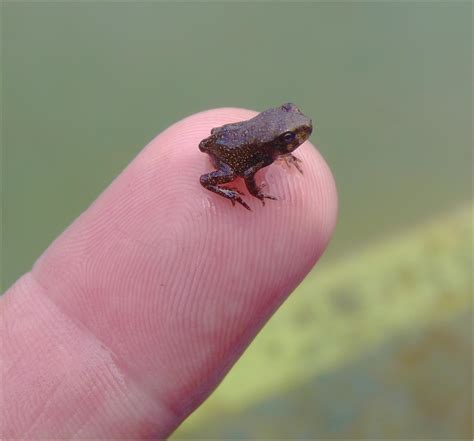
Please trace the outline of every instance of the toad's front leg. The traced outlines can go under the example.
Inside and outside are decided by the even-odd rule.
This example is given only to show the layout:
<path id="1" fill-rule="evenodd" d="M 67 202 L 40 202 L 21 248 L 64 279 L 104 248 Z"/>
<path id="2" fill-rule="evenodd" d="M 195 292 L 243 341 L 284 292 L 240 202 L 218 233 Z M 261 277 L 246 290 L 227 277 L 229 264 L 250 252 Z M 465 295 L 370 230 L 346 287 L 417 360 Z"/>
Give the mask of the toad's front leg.
<path id="1" fill-rule="evenodd" d="M 281 155 L 278 159 L 281 161 L 285 162 L 288 167 L 291 168 L 291 166 L 295 166 L 296 169 L 302 174 L 303 174 L 303 170 L 301 165 L 302 161 L 291 153 L 285 155 Z"/>
<path id="2" fill-rule="evenodd" d="M 265 205 L 264 199 L 278 200 L 276 197 L 261 192 L 261 187 L 258 187 L 255 181 L 255 173 L 261 168 L 258 164 L 256 167 L 253 167 L 245 172 L 244 177 L 245 183 L 248 190 L 253 196 L 261 200 L 262 204 Z"/>
<path id="3" fill-rule="evenodd" d="M 200 177 L 200 182 L 202 186 L 211 191 L 230 200 L 234 206 L 236 201 L 250 211 L 251 210 L 244 200 L 239 196 L 240 192 L 238 190 L 231 188 L 227 188 L 221 185 L 232 181 L 237 177 L 229 167 L 224 167 L 211 173 L 205 174 Z"/>

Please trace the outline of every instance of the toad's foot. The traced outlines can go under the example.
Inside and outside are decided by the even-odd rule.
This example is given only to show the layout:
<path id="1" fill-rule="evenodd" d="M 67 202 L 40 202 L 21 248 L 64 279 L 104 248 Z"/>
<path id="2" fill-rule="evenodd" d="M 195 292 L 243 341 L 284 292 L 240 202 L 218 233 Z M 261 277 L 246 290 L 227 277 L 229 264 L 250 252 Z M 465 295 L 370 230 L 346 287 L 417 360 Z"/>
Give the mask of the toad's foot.
<path id="1" fill-rule="evenodd" d="M 261 200 L 263 206 L 265 206 L 265 200 L 263 199 L 277 200 L 277 198 L 273 196 L 263 193 L 259 192 L 259 193 L 252 195 L 255 196 L 257 198 Z"/>
<path id="2" fill-rule="evenodd" d="M 290 169 L 292 165 L 293 166 L 302 174 L 303 174 L 302 165 L 301 167 L 302 161 L 294 155 L 290 153 L 286 155 L 281 155 L 278 159 L 285 162 L 285 163 Z"/>
<path id="3" fill-rule="evenodd" d="M 246 203 L 239 195 L 241 192 L 233 188 L 227 188 L 221 185 L 232 181 L 236 178 L 235 177 L 231 170 L 224 168 L 201 176 L 200 181 L 201 185 L 208 190 L 213 192 L 231 201 L 234 206 L 236 201 L 237 202 L 247 209 L 251 211 L 250 207 Z"/>
<path id="4" fill-rule="evenodd" d="M 210 185 L 205 187 L 211 191 L 230 200 L 234 207 L 236 202 L 240 204 L 251 212 L 250 208 L 247 204 L 240 196 L 241 192 L 235 191 L 232 189 L 221 186 L 215 185 Z"/>
<path id="5" fill-rule="evenodd" d="M 216 188 L 220 191 L 216 191 L 213 189 L 209 188 L 210 190 L 222 195 L 231 201 L 234 207 L 236 202 L 240 204 L 247 209 L 247 210 L 252 211 L 245 201 L 238 195 L 240 194 L 244 194 L 239 191 L 235 191 L 231 189 L 227 188 L 220 187 Z"/>

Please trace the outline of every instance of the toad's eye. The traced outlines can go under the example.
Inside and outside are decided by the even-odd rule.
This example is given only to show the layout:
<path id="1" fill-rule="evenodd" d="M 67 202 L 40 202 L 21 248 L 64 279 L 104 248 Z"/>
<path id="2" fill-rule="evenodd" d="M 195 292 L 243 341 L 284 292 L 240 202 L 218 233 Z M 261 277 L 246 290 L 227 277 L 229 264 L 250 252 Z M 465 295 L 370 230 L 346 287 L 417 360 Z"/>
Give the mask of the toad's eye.
<path id="1" fill-rule="evenodd" d="M 293 141 L 295 139 L 296 135 L 294 132 L 288 131 L 283 134 L 282 137 L 284 141 L 289 142 Z"/>

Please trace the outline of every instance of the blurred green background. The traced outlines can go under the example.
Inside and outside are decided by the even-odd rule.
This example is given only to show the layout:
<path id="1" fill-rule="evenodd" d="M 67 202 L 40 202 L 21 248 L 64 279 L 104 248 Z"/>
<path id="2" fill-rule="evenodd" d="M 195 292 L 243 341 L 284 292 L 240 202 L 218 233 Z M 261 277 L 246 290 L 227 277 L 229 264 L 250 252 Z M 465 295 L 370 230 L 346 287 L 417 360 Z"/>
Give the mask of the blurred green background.
<path id="1" fill-rule="evenodd" d="M 335 173 L 340 200 L 340 218 L 334 239 L 320 264 L 278 312 L 214 394 L 174 435 L 175 439 L 251 438 L 471 438 L 472 404 L 472 2 L 93 2 L 7 2 L 1 3 L 2 23 L 2 281 L 3 291 L 30 267 L 43 250 L 110 182 L 155 134 L 186 115 L 212 107 L 233 106 L 261 110 L 291 100 L 315 121 L 316 131 L 312 138 Z"/>

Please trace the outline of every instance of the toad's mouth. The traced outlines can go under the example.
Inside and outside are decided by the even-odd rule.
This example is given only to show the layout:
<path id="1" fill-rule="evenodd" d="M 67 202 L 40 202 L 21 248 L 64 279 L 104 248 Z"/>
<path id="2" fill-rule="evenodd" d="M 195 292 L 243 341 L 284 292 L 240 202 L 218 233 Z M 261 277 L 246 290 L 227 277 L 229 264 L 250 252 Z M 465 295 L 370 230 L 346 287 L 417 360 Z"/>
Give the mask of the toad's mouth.
<path id="1" fill-rule="evenodd" d="M 311 122 L 310 125 L 304 126 L 298 131 L 297 136 L 299 144 L 301 144 L 307 140 L 309 138 L 312 133 L 313 129 Z"/>

